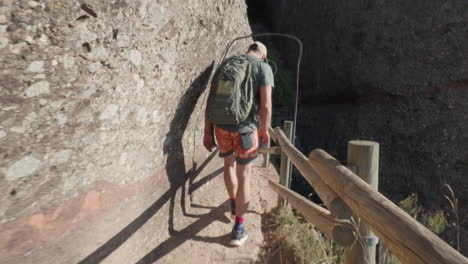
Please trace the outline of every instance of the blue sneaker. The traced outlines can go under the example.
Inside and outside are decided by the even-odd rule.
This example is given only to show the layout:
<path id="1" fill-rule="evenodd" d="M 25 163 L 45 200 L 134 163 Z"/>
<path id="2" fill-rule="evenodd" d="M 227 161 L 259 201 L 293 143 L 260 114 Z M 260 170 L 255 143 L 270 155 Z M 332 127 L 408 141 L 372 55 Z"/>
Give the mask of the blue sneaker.
<path id="1" fill-rule="evenodd" d="M 230 245 L 233 246 L 238 247 L 242 246 L 245 241 L 247 240 L 248 236 L 248 235 L 244 228 L 243 229 L 243 224 L 236 222 L 234 226 L 231 234 L 231 238 Z"/>

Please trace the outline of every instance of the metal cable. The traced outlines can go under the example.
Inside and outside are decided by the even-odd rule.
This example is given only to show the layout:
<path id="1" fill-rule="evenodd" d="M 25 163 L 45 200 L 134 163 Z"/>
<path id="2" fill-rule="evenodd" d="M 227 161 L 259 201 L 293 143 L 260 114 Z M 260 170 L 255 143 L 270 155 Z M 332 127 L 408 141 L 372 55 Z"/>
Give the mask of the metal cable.
<path id="1" fill-rule="evenodd" d="M 229 42 L 223 55 L 220 62 L 224 61 L 229 51 L 234 43 L 235 42 L 242 39 L 266 36 L 280 37 L 284 37 L 288 38 L 293 39 L 297 42 L 299 46 L 299 50 L 297 66 L 296 73 L 296 96 L 295 100 L 294 119 L 293 130 L 292 132 L 293 136 L 291 141 L 294 146 L 296 135 L 296 125 L 297 121 L 298 103 L 299 86 L 300 70 L 300 63 L 302 58 L 303 50 L 303 45 L 300 39 L 295 36 L 289 34 L 281 33 L 260 33 L 258 34 L 254 34 L 243 36 L 236 38 Z"/>

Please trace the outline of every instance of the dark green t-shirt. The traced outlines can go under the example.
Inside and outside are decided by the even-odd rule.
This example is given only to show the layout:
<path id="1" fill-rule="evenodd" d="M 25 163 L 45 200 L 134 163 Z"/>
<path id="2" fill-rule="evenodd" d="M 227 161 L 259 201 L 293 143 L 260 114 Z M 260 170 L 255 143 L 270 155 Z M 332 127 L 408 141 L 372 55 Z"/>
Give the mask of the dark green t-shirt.
<path id="1" fill-rule="evenodd" d="M 253 85 L 252 86 L 254 89 L 255 102 L 254 109 L 252 109 L 251 113 L 247 119 L 236 125 L 216 125 L 219 127 L 231 131 L 237 131 L 240 127 L 249 126 L 254 129 L 258 129 L 260 121 L 259 118 L 260 92 L 260 86 L 265 85 L 274 87 L 274 78 L 272 70 L 270 66 L 258 57 L 251 55 L 245 54 L 240 55 L 241 56 L 246 57 L 250 62 L 252 66 L 251 81 Z"/>

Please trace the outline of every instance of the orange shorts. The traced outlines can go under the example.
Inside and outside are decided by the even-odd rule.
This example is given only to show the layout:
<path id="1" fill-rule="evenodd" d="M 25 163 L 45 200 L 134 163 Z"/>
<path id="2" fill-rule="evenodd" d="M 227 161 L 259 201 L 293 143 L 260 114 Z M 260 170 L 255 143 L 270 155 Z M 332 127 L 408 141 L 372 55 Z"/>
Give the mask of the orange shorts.
<path id="1" fill-rule="evenodd" d="M 249 163 L 255 159 L 258 155 L 258 134 L 257 130 L 252 129 L 247 132 L 242 131 L 242 132 L 237 131 L 233 132 L 228 130 L 217 127 L 215 127 L 215 134 L 218 145 L 220 152 L 219 157 L 226 157 L 234 153 L 236 158 L 236 162 L 241 165 L 245 165 Z"/>

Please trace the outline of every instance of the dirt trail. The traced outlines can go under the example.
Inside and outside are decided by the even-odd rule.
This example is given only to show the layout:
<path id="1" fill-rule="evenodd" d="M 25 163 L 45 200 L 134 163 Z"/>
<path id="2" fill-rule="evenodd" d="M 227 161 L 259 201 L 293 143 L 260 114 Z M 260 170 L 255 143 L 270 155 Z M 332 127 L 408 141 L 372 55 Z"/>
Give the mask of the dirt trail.
<path id="1" fill-rule="evenodd" d="M 186 227 L 180 232 L 173 236 L 173 243 L 181 244 L 162 258 L 156 263 L 253 263 L 258 261 L 261 248 L 263 241 L 263 236 L 261 230 L 261 214 L 268 210 L 269 211 L 276 203 L 277 196 L 270 190 L 267 183 L 268 179 L 276 179 L 277 175 L 273 167 L 267 168 L 261 168 L 258 164 L 254 165 L 253 174 L 251 180 L 251 189 L 252 195 L 251 201 L 246 219 L 246 229 L 249 235 L 247 242 L 241 248 L 236 248 L 228 246 L 229 238 L 229 234 L 232 228 L 233 222 L 228 211 L 228 204 L 226 191 L 221 177 L 214 181 L 209 185 L 197 191 L 192 197 L 191 207 L 188 208 L 187 216 L 183 219 L 179 219 L 179 224 L 185 223 Z M 176 227 L 175 230 L 181 230 Z"/>
<path id="2" fill-rule="evenodd" d="M 278 176 L 273 166 L 266 168 L 260 167 L 261 158 L 254 164 L 253 173 L 251 179 L 251 200 L 246 218 L 246 229 L 250 237 L 241 248 L 229 247 L 229 235 L 235 220 L 230 218 L 228 197 L 225 189 L 222 175 L 217 176 L 192 192 L 185 202 L 185 212 L 174 212 L 174 231 L 171 236 L 154 247 L 154 249 L 145 256 L 138 256 L 138 263 L 169 263 L 173 264 L 224 263 L 258 263 L 261 259 L 260 254 L 264 239 L 261 229 L 261 215 L 276 205 L 277 196 L 268 186 L 268 179 L 278 180 Z M 124 258 L 128 261 L 136 258 L 130 257 L 133 253 L 121 248 L 121 253 L 125 253 L 125 257 L 116 252 L 102 263 L 114 263 L 121 262 Z M 138 240 L 138 235 L 133 238 Z"/>
<path id="3" fill-rule="evenodd" d="M 233 223 L 228 212 L 228 204 L 226 191 L 221 176 L 203 188 L 192 194 L 191 206 L 187 208 L 186 216 L 178 219 L 174 230 L 180 230 L 166 242 L 167 246 L 173 249 L 157 261 L 157 263 L 253 263 L 258 261 L 263 239 L 261 228 L 261 214 L 275 206 L 277 197 L 268 186 L 268 179 L 277 179 L 277 174 L 273 167 L 262 168 L 255 164 L 251 181 L 251 201 L 246 219 L 246 229 L 249 235 L 247 242 L 240 249 L 228 246 L 229 236 Z M 178 245 L 174 249 L 174 244 Z"/>

